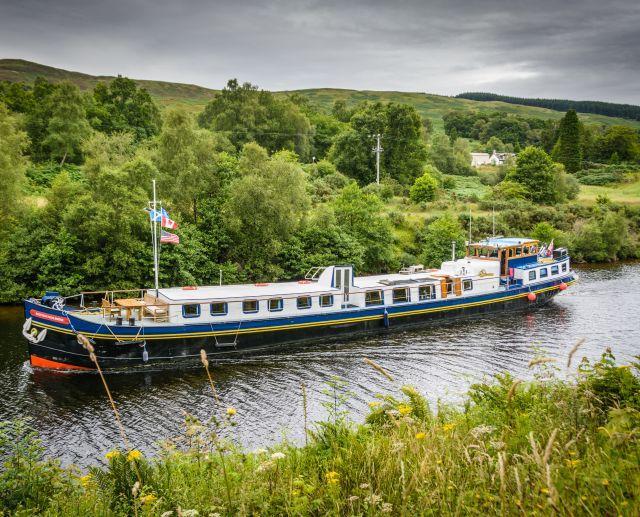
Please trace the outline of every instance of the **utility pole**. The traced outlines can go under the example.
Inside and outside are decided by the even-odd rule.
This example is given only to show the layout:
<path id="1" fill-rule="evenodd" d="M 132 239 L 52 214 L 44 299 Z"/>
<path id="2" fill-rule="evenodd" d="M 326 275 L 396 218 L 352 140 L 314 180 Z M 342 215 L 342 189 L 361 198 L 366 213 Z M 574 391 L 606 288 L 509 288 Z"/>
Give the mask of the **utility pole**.
<path id="1" fill-rule="evenodd" d="M 375 135 L 376 139 L 376 146 L 372 150 L 376 155 L 376 183 L 379 184 L 380 182 L 380 155 L 383 150 L 380 141 L 382 136 L 379 132 Z"/>

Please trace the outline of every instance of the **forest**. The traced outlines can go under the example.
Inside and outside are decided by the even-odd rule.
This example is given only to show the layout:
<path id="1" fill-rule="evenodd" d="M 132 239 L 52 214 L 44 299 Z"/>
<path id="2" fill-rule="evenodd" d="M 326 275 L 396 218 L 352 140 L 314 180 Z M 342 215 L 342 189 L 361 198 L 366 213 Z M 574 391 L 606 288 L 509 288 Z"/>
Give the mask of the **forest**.
<path id="1" fill-rule="evenodd" d="M 77 291 L 142 287 L 152 284 L 152 256 L 148 215 L 144 211 L 150 198 L 152 179 L 156 179 L 162 204 L 179 225 L 180 244 L 161 246 L 161 285 L 203 285 L 217 283 L 221 272 L 225 283 L 296 278 L 312 266 L 351 262 L 360 274 L 391 270 L 416 262 L 432 266 L 449 257 L 453 239 L 461 253 L 470 230 L 474 240 L 495 233 L 526 235 L 569 246 L 575 261 L 606 261 L 640 257 L 640 207 L 599 195 L 592 203 L 581 199 L 581 189 L 637 184 L 640 165 L 640 133 L 631 127 L 584 124 L 572 109 L 559 121 L 531 119 L 498 111 L 489 115 L 459 110 L 444 115 L 445 133 L 439 132 L 409 104 L 364 102 L 352 106 L 339 100 L 325 110 L 298 94 L 282 96 L 233 79 L 196 114 L 180 108 L 160 108 L 146 90 L 127 78 L 119 77 L 83 92 L 69 82 L 0 83 L 0 260 L 0 302 L 13 303 L 48 289 L 70 294 Z M 472 169 L 470 152 L 495 150 L 517 153 L 504 166 Z M 376 155 L 372 151 L 377 133 L 381 134 L 380 185 L 376 184 Z"/>
<path id="2" fill-rule="evenodd" d="M 614 103 L 597 101 L 579 101 L 564 99 L 523 98 L 480 92 L 468 92 L 457 95 L 456 97 L 472 100 L 483 101 L 499 101 L 513 104 L 540 107 L 560 111 L 567 111 L 571 109 L 583 113 L 591 113 L 634 120 L 640 120 L 640 106 L 635 105 Z"/>

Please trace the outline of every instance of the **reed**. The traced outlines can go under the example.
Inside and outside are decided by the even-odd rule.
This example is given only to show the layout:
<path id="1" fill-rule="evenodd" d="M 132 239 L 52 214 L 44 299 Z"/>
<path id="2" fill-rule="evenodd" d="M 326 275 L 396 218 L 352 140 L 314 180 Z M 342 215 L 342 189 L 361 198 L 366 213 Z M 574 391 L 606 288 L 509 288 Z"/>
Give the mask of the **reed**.
<path id="1" fill-rule="evenodd" d="M 392 376 L 383 368 L 379 365 L 373 361 L 367 358 L 364 358 L 364 362 L 372 367 L 377 371 L 380 373 L 390 381 L 393 382 L 394 380 Z"/>
<path id="2" fill-rule="evenodd" d="M 217 435 L 203 429 L 203 439 L 209 437 L 212 454 L 202 454 L 202 444 L 195 441 L 184 450 L 170 448 L 154 459 L 139 459 L 143 480 L 137 487 L 134 505 L 123 503 L 122 494 L 132 495 L 130 477 L 123 482 L 117 462 L 92 470 L 95 482 L 80 479 L 78 474 L 43 460 L 29 463 L 19 456 L 25 447 L 17 445 L 7 473 L 0 476 L 0 492 L 10 497 L 5 513 L 12 514 L 16 510 L 40 514 L 169 515 L 425 515 L 640 515 L 640 463 L 637 456 L 640 437 L 640 384 L 637 367 L 619 368 L 607 353 L 599 363 L 581 366 L 582 375 L 563 379 L 547 376 L 527 382 L 527 390 L 515 388 L 520 384 L 505 374 L 472 386 L 462 405 L 439 404 L 436 415 L 416 390 L 406 389 L 376 399 L 362 424 L 354 424 L 350 418 L 321 421 L 309 433 L 307 444 L 299 447 L 287 441 L 251 453 L 221 442 Z M 29 486 L 6 491 L 6 479 L 20 480 Z M 123 492 L 112 488 L 127 487 Z"/>

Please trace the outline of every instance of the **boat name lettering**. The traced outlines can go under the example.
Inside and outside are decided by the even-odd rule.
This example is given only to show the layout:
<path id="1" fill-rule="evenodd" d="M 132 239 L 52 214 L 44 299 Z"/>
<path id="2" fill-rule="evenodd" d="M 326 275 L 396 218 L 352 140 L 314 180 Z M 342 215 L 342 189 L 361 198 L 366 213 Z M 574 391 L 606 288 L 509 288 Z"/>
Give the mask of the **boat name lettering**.
<path id="1" fill-rule="evenodd" d="M 30 309 L 30 315 L 34 317 L 50 321 L 61 324 L 69 324 L 69 319 L 66 317 L 51 314 L 34 309 Z"/>

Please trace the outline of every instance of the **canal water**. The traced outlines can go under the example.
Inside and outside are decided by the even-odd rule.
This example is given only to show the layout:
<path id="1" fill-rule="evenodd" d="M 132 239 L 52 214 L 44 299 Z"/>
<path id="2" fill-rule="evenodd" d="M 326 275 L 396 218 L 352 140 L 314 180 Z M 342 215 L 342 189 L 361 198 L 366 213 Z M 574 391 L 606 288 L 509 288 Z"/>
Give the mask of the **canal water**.
<path id="1" fill-rule="evenodd" d="M 580 282 L 557 297 L 550 305 L 531 312 L 492 315 L 477 320 L 446 323 L 428 327 L 306 346 L 227 362 L 213 368 L 215 383 L 224 405 L 238 408 L 232 438 L 248 449 L 267 446 L 285 438 L 299 443 L 304 440 L 302 383 L 306 386 L 309 421 L 323 419 L 327 384 L 336 376 L 343 380 L 350 394 L 347 404 L 354 421 L 361 421 L 376 393 L 396 393 L 402 384 L 413 384 L 432 401 L 459 402 L 471 383 L 504 370 L 522 379 L 532 376 L 526 364 L 538 353 L 558 358 L 557 364 L 563 376 L 568 352 L 581 337 L 586 339 L 576 358 L 596 358 L 609 346 L 622 364 L 640 353 L 640 263 L 579 269 Z M 0 419 L 28 418 L 39 434 L 49 456 L 61 459 L 63 463 L 84 466 L 101 462 L 106 452 L 120 444 L 118 429 L 99 377 L 94 374 L 65 374 L 34 371 L 29 366 L 21 329 L 24 319 L 20 308 L 0 308 Z M 155 453 L 160 440 L 181 434 L 185 411 L 206 420 L 215 410 L 215 401 L 203 368 L 196 366 L 187 369 L 110 374 L 107 379 L 132 445 L 149 455 Z M 376 361 L 391 373 L 395 381 L 391 383 L 363 362 L 364 357 Z"/>

